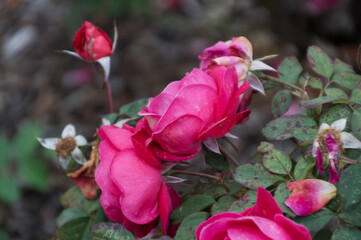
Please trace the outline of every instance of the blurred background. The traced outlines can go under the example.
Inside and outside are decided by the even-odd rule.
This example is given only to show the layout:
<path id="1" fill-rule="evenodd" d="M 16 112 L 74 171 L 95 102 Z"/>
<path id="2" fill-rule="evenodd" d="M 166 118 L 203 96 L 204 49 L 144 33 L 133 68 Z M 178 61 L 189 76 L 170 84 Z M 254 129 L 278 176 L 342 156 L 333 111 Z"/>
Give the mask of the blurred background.
<path id="1" fill-rule="evenodd" d="M 245 36 L 253 43 L 254 58 L 272 54 L 279 54 L 278 58 L 269 63 L 275 67 L 285 56 L 296 55 L 305 68 L 305 54 L 309 45 L 318 45 L 333 58 L 338 57 L 349 64 L 356 65 L 357 48 L 361 41 L 361 1 L 354 0 L 186 0 L 0 0 L 0 239 L 51 239 L 57 227 L 55 219 L 61 210 L 59 196 L 72 184 L 57 164 L 55 154 L 42 149 L 33 136 L 58 137 L 66 124 L 71 123 L 75 125 L 78 133 L 90 139 L 101 122 L 101 116 L 108 112 L 106 91 L 102 87 L 101 76 L 92 65 L 72 57 L 54 52 L 58 50 L 72 50 L 72 40 L 83 21 L 87 20 L 102 28 L 113 40 L 113 21 L 117 23 L 119 35 L 117 48 L 112 58 L 110 81 L 113 93 L 115 109 L 136 99 L 155 96 L 170 82 L 181 78 L 199 64 L 198 55 L 207 47 L 235 36 Z M 237 143 L 241 153 L 237 158 L 244 161 L 255 153 L 257 144 L 262 140 L 261 129 L 272 117 L 269 107 L 270 98 L 255 93 L 251 107 L 253 112 L 246 126 L 238 126 L 234 133 L 242 138 Z"/>

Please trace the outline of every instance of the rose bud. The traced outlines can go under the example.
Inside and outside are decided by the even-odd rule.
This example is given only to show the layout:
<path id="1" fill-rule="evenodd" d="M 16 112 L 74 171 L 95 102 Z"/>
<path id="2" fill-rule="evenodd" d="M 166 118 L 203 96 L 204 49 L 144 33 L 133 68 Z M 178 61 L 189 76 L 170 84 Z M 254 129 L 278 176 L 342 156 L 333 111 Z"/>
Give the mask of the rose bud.
<path id="1" fill-rule="evenodd" d="M 316 179 L 303 179 L 305 180 L 296 181 L 289 183 L 286 187 L 292 192 L 288 199 L 286 200 L 285 204 L 293 210 L 297 215 L 302 216 L 306 216 L 318 211 L 328 203 L 332 199 L 336 196 L 337 188 L 332 184 L 328 182 L 322 180 Z"/>

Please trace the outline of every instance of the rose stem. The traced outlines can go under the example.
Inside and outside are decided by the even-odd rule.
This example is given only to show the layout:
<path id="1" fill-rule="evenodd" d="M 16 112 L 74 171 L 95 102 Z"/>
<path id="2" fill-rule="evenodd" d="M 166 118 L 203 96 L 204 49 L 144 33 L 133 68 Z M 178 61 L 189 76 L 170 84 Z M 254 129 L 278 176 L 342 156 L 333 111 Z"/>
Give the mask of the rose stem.
<path id="1" fill-rule="evenodd" d="M 240 165 L 234 157 L 229 153 L 227 151 L 223 146 L 219 145 L 220 152 L 230 161 L 236 166 L 239 167 L 237 166 L 241 166 Z"/>
<path id="2" fill-rule="evenodd" d="M 108 80 L 105 80 L 104 83 L 106 88 L 108 100 L 109 106 L 109 112 L 112 113 L 114 112 L 113 107 L 113 103 L 111 89 L 110 85 Z"/>
<path id="3" fill-rule="evenodd" d="M 196 176 L 209 178 L 212 179 L 219 181 L 223 181 L 222 179 L 216 176 L 211 175 L 203 173 L 195 172 L 186 171 L 180 170 L 176 170 L 172 172 L 174 173 L 172 174 L 177 174 L 192 175 Z"/>

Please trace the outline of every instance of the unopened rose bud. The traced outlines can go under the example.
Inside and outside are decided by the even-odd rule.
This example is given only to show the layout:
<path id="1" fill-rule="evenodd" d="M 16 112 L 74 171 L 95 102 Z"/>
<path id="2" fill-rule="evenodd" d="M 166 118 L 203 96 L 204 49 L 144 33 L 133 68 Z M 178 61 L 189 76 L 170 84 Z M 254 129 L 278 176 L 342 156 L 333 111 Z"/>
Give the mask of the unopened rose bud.
<path id="1" fill-rule="evenodd" d="M 86 21 L 82 24 L 82 28 L 77 31 L 73 43 L 74 50 L 85 60 L 91 62 L 95 62 L 99 59 L 108 56 L 112 55 L 112 47 L 113 49 L 112 43 L 107 34 L 99 28 L 95 26 L 91 22 Z"/>

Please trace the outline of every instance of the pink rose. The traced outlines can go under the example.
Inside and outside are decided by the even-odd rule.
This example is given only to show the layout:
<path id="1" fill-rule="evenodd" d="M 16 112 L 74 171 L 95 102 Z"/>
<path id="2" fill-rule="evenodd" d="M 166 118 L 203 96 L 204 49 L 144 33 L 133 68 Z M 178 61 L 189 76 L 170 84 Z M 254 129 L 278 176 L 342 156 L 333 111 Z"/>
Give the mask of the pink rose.
<path id="1" fill-rule="evenodd" d="M 201 142 L 210 139 L 222 137 L 227 133 L 237 124 L 246 121 L 250 111 L 239 111 L 240 101 L 244 93 L 248 88 L 249 84 L 245 83 L 238 88 L 237 76 L 234 68 L 217 67 L 208 74 L 199 69 L 195 69 L 181 80 L 170 83 L 161 94 L 154 98 L 150 99 L 148 105 L 139 114 L 145 117 L 144 131 L 148 133 L 149 138 L 145 139 L 145 143 L 159 159 L 170 161 L 177 161 L 189 159 L 197 154 L 201 148 Z"/>
<path id="2" fill-rule="evenodd" d="M 115 126 L 102 126 L 99 131 L 99 135 L 102 140 L 99 146 L 99 151 L 100 163 L 95 172 L 95 179 L 102 191 L 100 201 L 105 213 L 111 220 L 121 223 L 125 228 L 134 233 L 138 237 L 142 237 L 149 233 L 157 224 L 160 218 L 163 233 L 166 235 L 169 229 L 169 223 L 168 219 L 170 212 L 180 204 L 180 198 L 171 186 L 167 186 L 164 181 L 160 170 L 143 158 L 137 152 L 132 141 L 132 136 L 135 130 L 127 125 L 125 129 L 121 129 Z"/>
<path id="3" fill-rule="evenodd" d="M 112 43 L 107 34 L 99 28 L 98 28 L 91 23 L 86 21 L 82 24 L 82 28 L 77 31 L 73 43 L 74 50 L 85 60 L 91 62 L 96 62 L 98 59 L 112 55 L 112 50 L 113 48 Z"/>
<path id="4" fill-rule="evenodd" d="M 288 199 L 286 200 L 285 204 L 293 210 L 297 215 L 302 216 L 306 216 L 318 211 L 326 205 L 329 201 L 335 197 L 337 192 L 337 188 L 332 184 L 328 182 L 322 180 L 316 179 L 305 179 L 298 181 L 294 181 L 288 184 L 287 183 L 287 188 L 292 192 Z"/>
<path id="5" fill-rule="evenodd" d="M 282 211 L 270 193 L 265 188 L 258 187 L 257 192 L 257 200 L 255 206 L 246 209 L 240 213 L 227 212 L 218 214 L 215 215 L 199 225 L 196 230 L 196 236 L 197 240 L 233 240 L 237 239 L 248 240 L 265 240 L 269 239 L 276 240 L 311 240 L 311 236 L 309 231 L 305 226 L 298 224 L 287 218 L 283 215 Z"/>

